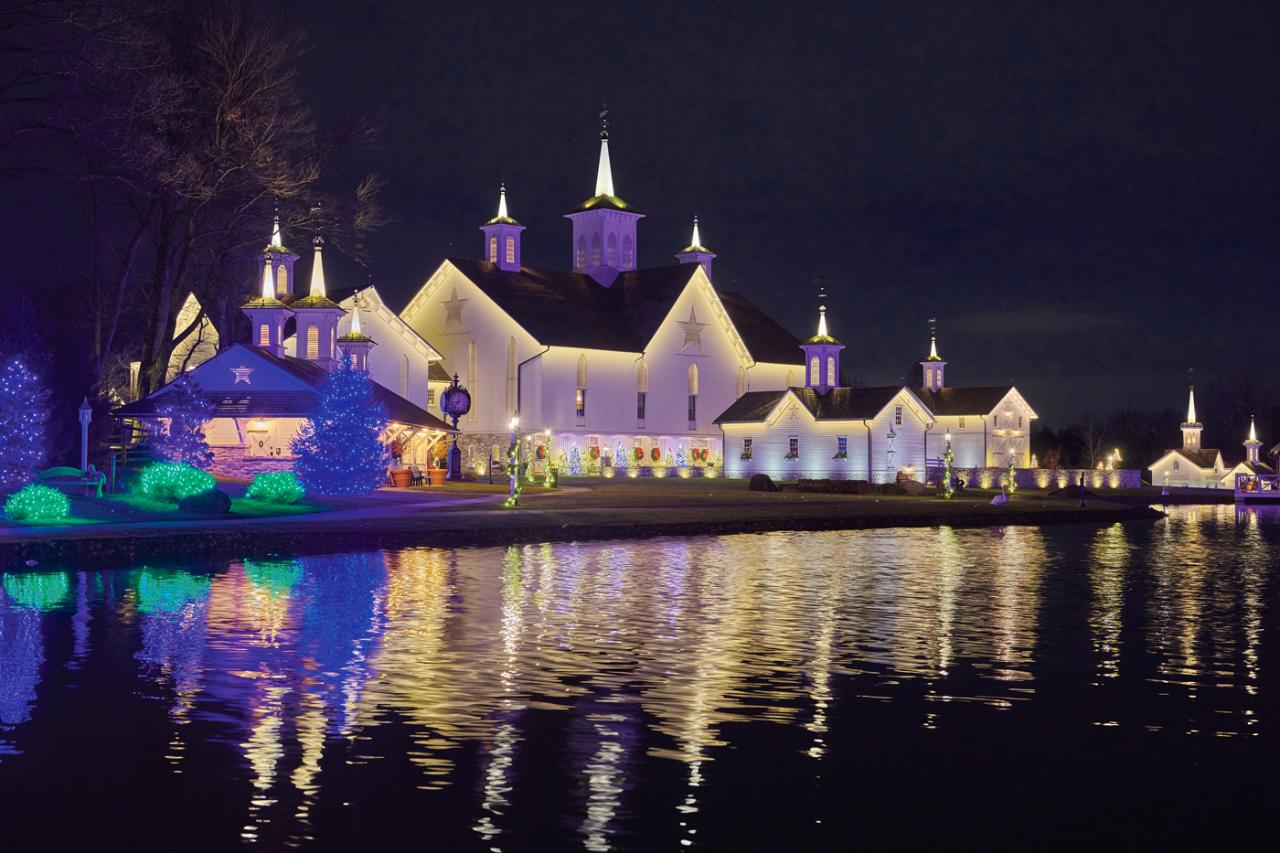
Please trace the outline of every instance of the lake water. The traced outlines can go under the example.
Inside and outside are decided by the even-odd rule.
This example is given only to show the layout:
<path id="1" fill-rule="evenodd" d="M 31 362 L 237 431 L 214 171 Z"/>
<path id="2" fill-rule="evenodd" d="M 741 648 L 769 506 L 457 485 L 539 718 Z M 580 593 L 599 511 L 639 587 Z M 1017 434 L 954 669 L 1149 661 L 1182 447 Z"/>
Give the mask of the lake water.
<path id="1" fill-rule="evenodd" d="M 1227 507 L 1175 507 L 1166 521 L 1126 525 L 797 533 L 450 550 L 423 548 L 289 559 L 4 573 L 0 580 L 0 805 L 6 849 L 117 849 L 568 850 L 789 850 L 903 847 L 1194 847 L 1273 843 L 1280 675 L 1276 515 Z"/>

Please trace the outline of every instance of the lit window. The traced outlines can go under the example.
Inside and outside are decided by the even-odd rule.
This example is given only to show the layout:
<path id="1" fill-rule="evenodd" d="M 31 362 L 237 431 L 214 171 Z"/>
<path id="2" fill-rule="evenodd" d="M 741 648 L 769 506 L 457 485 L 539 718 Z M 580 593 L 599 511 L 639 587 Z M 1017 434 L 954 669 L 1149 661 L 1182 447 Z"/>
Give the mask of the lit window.
<path id="1" fill-rule="evenodd" d="M 798 436 L 789 436 L 788 453 L 788 458 L 798 458 Z"/>
<path id="2" fill-rule="evenodd" d="M 276 276 L 276 287 L 277 295 L 284 295 L 288 294 L 288 272 L 286 266 L 282 264 L 277 267 Z"/>
<path id="3" fill-rule="evenodd" d="M 1180 465 L 1179 463 L 1176 459 L 1173 463 L 1173 470 L 1177 471 L 1180 470 Z"/>
<path id="4" fill-rule="evenodd" d="M 319 329 L 315 326 L 311 326 L 307 328 L 306 347 L 307 358 L 311 360 L 316 360 L 319 356 Z"/>
<path id="5" fill-rule="evenodd" d="M 576 367 L 577 385 L 583 388 L 587 387 L 587 361 L 584 354 L 580 354 Z"/>
<path id="6" fill-rule="evenodd" d="M 748 437 L 743 439 L 742 455 L 741 453 L 742 459 L 752 459 L 752 451 L 753 439 Z"/>
<path id="7" fill-rule="evenodd" d="M 515 261 L 515 241 L 514 237 L 509 236 L 506 238 L 505 253 L 505 262 L 512 265 Z"/>
<path id="8" fill-rule="evenodd" d="M 842 457 L 847 456 L 847 436 L 837 436 L 837 455 Z"/>
<path id="9" fill-rule="evenodd" d="M 809 385 L 821 384 L 819 373 L 819 359 L 815 356 L 810 360 L 809 375 Z"/>
<path id="10" fill-rule="evenodd" d="M 903 406 L 896 406 L 895 408 L 894 421 L 895 425 L 902 425 L 903 421 Z"/>
<path id="11" fill-rule="evenodd" d="M 496 263 L 498 259 L 497 241 L 497 237 L 490 237 L 489 242 L 489 262 Z"/>
<path id="12" fill-rule="evenodd" d="M 270 345 L 270 332 L 268 324 L 262 324 L 260 327 L 259 342 L 259 346 L 266 347 Z"/>
<path id="13" fill-rule="evenodd" d="M 637 419 L 640 421 L 645 421 L 646 399 L 647 394 L 643 391 L 639 391 L 637 394 Z"/>
<path id="14" fill-rule="evenodd" d="M 579 418 L 585 417 L 585 408 L 586 388 L 579 388 L 576 390 L 575 405 L 576 416 Z"/>
<path id="15" fill-rule="evenodd" d="M 431 406 L 435 404 L 436 393 L 434 389 L 428 389 L 427 402 L 428 406 Z"/>
<path id="16" fill-rule="evenodd" d="M 827 367 L 826 384 L 833 385 L 833 386 L 837 384 L 836 368 L 836 362 L 834 356 L 829 356 L 827 360 Z"/>
<path id="17" fill-rule="evenodd" d="M 697 421 L 696 408 L 697 394 L 690 394 L 688 397 L 688 421 L 692 424 Z"/>
<path id="18" fill-rule="evenodd" d="M 933 368 L 926 368 L 926 387 L 933 388 Z"/>
<path id="19" fill-rule="evenodd" d="M 958 429 L 965 430 L 965 418 L 960 416 L 958 424 Z"/>

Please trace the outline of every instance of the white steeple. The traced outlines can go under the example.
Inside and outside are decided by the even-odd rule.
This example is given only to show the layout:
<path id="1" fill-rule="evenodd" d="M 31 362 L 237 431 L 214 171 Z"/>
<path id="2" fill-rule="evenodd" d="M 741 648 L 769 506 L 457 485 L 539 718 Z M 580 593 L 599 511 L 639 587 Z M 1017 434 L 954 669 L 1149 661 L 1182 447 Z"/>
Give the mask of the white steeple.
<path id="1" fill-rule="evenodd" d="M 271 264 L 264 262 L 263 269 L 263 276 L 261 298 L 265 300 L 275 299 L 274 293 L 272 270 Z"/>
<path id="2" fill-rule="evenodd" d="M 273 227 L 271 241 L 268 247 L 283 248 L 280 226 L 280 220 L 277 212 L 273 218 Z"/>
<path id="3" fill-rule="evenodd" d="M 1187 418 L 1186 423 L 1191 424 L 1197 423 L 1197 418 L 1195 406 L 1194 387 L 1192 386 L 1189 392 L 1189 398 Z"/>
<path id="4" fill-rule="evenodd" d="M 817 331 L 817 337 L 821 338 L 825 338 L 829 337 L 826 319 L 826 309 L 825 305 L 819 305 L 819 317 Z"/>
<path id="5" fill-rule="evenodd" d="M 937 352 L 936 341 L 936 335 L 931 335 L 930 351 L 929 358 L 931 360 L 941 360 Z"/>
<path id="6" fill-rule="evenodd" d="M 1248 439 L 1251 443 L 1257 441 L 1256 427 L 1255 422 L 1253 417 L 1251 416 L 1250 426 Z"/>
<path id="7" fill-rule="evenodd" d="M 1183 449 L 1189 451 L 1199 451 L 1201 447 L 1201 434 L 1204 427 L 1197 421 L 1194 394 L 1194 386 L 1190 387 L 1187 416 L 1187 421 L 1180 426 L 1183 436 Z"/>
<path id="8" fill-rule="evenodd" d="M 357 336 L 362 335 L 360 323 L 360 304 L 358 296 L 354 303 L 352 311 L 352 319 L 350 331 L 350 336 Z"/>
<path id="9" fill-rule="evenodd" d="M 498 206 L 497 217 L 499 220 L 509 218 L 505 192 L 505 183 L 500 184 L 500 197 Z"/>
<path id="10" fill-rule="evenodd" d="M 323 238 L 318 236 L 314 238 L 314 260 L 310 284 L 310 297 L 326 297 L 326 289 L 322 258 L 322 252 Z"/>
<path id="11" fill-rule="evenodd" d="M 929 318 L 930 348 L 928 357 L 921 363 L 923 387 L 928 390 L 935 393 L 943 391 L 945 387 L 944 379 L 946 362 L 939 357 L 936 342 L 936 318 Z"/>
<path id="12" fill-rule="evenodd" d="M 696 248 L 701 247 L 698 218 L 696 214 L 693 219 L 693 228 L 690 246 Z"/>
<path id="13" fill-rule="evenodd" d="M 615 196 L 608 146 L 608 140 L 607 131 L 603 131 L 601 135 L 601 145 L 597 179 L 595 189 L 595 196 Z"/>

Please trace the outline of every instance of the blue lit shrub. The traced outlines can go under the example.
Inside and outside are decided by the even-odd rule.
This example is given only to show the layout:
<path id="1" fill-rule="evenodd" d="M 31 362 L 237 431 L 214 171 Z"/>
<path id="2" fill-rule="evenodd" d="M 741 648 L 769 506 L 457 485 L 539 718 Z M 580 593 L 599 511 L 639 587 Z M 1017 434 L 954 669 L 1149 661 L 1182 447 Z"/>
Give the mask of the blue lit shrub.
<path id="1" fill-rule="evenodd" d="M 256 475 L 245 493 L 247 498 L 271 504 L 282 505 L 296 504 L 304 495 L 305 491 L 293 471 L 279 471 L 281 472 L 260 473 Z"/>
<path id="2" fill-rule="evenodd" d="M 139 490 L 146 496 L 156 500 L 176 503 L 184 498 L 214 489 L 217 485 L 213 475 L 183 463 L 156 462 L 149 465 L 143 470 L 139 483 Z"/>
<path id="3" fill-rule="evenodd" d="M 28 484 L 5 500 L 4 509 L 9 518 L 20 521 L 46 522 L 64 520 L 69 516 L 70 502 L 66 495 L 54 488 L 37 484 Z"/>

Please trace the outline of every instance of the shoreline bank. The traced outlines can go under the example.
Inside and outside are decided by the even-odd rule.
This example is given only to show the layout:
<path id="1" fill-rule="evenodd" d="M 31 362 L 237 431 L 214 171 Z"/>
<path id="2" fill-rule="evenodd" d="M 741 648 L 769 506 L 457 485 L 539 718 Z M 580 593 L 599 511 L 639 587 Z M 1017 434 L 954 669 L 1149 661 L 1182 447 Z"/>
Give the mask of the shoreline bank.
<path id="1" fill-rule="evenodd" d="M 746 492 L 724 501 L 724 496 L 691 494 L 683 501 L 658 503 L 641 499 L 621 503 L 593 493 L 539 497 L 518 509 L 503 509 L 497 502 L 411 503 L 361 512 L 341 511 L 297 517 L 229 521 L 201 519 L 155 523 L 98 525 L 92 527 L 8 529 L 0 539 L 0 570 L 25 570 L 29 559 L 52 569 L 61 563 L 115 565 L 148 560 L 217 560 L 409 547 L 451 548 L 615 539 L 634 539 L 796 531 L 855 530 L 945 526 L 964 528 L 1075 523 L 1099 524 L 1160 519 L 1163 514 L 1148 507 L 1095 501 L 1084 508 L 1069 502 L 1033 499 L 1014 501 L 1002 508 L 979 500 L 946 502 L 925 498 L 853 498 L 819 495 L 779 497 Z"/>

